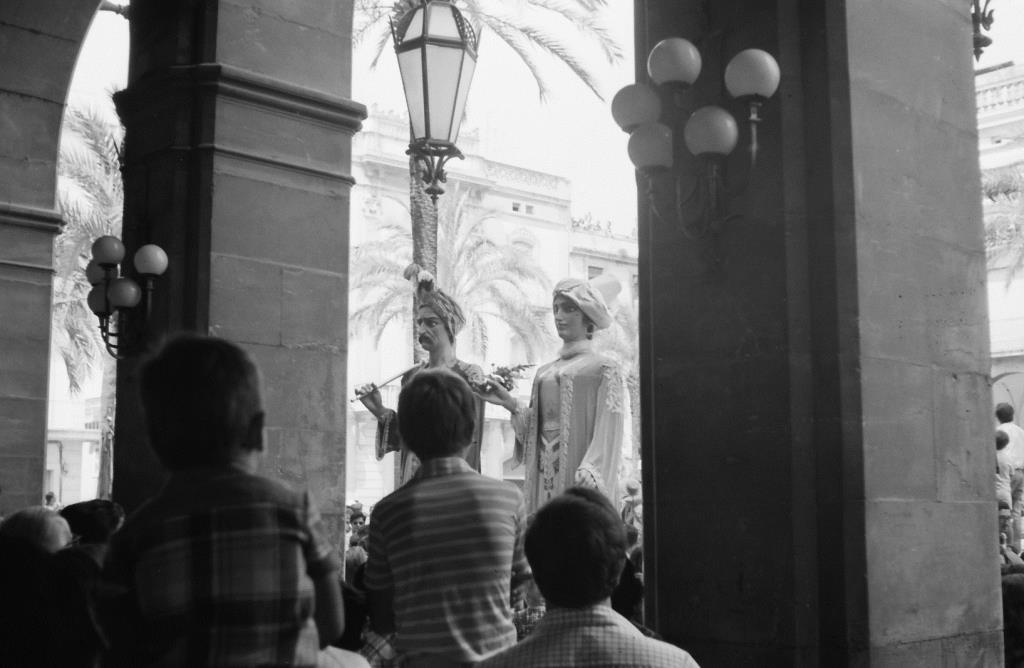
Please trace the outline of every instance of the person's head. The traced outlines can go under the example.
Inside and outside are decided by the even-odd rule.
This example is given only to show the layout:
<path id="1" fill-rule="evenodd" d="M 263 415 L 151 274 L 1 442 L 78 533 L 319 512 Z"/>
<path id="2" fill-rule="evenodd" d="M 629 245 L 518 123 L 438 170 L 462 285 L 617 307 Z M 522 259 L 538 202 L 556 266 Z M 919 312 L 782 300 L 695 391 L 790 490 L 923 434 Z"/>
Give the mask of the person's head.
<path id="1" fill-rule="evenodd" d="M 179 470 L 226 465 L 262 450 L 263 415 L 257 367 L 239 346 L 221 339 L 187 333 L 173 338 L 142 365 L 140 379 L 140 393 L 151 445 L 166 468 Z"/>
<path id="2" fill-rule="evenodd" d="M 556 607 L 579 608 L 600 603 L 609 597 L 617 584 L 626 559 L 627 539 L 625 526 L 607 498 L 595 489 L 571 488 L 538 510 L 526 533 L 525 551 L 537 585 L 547 601 Z"/>
<path id="3" fill-rule="evenodd" d="M 361 512 L 353 512 L 350 517 L 350 523 L 354 531 L 366 525 L 366 516 Z"/>
<path id="4" fill-rule="evenodd" d="M 400 393 L 397 412 L 400 433 L 407 447 L 421 459 L 454 456 L 460 456 L 471 440 L 475 427 L 476 413 L 475 398 L 468 384 L 460 377 L 446 370 L 438 369 L 426 369 L 418 372 L 405 384 Z"/>
<path id="5" fill-rule="evenodd" d="M 65 506 L 59 513 L 67 521 L 73 534 L 77 537 L 80 543 L 93 544 L 106 543 L 114 532 L 120 527 L 123 522 L 125 514 L 123 508 L 117 503 L 102 499 L 94 499 Z"/>
<path id="6" fill-rule="evenodd" d="M 429 352 L 441 346 L 454 346 L 457 334 L 465 327 L 466 319 L 457 302 L 444 292 L 433 287 L 431 282 L 430 288 L 423 284 L 418 291 L 419 299 L 419 307 L 417 311 L 416 326 L 417 340 Z"/>
<path id="7" fill-rule="evenodd" d="M 995 415 L 1000 423 L 1008 423 L 1013 421 L 1014 417 L 1014 409 L 1009 403 L 998 403 L 995 409 Z"/>
<path id="8" fill-rule="evenodd" d="M 997 430 L 995 434 L 995 444 L 997 450 L 1003 450 L 1007 446 L 1009 442 L 1009 438 L 1007 434 L 1003 431 Z"/>
<path id="9" fill-rule="evenodd" d="M 591 338 L 595 330 L 608 328 L 612 321 L 612 315 L 600 291 L 587 282 L 579 279 L 568 278 L 560 281 L 554 286 L 552 308 L 557 334 L 566 343 Z"/>
<path id="10" fill-rule="evenodd" d="M 17 511 L 6 518 L 0 525 L 0 535 L 23 542 L 49 553 L 54 553 L 69 544 L 72 538 L 72 533 L 66 520 L 53 510 L 40 506 L 34 506 Z"/>
<path id="11" fill-rule="evenodd" d="M 632 525 L 626 525 L 627 547 L 631 548 L 638 544 L 639 538 L 639 530 L 636 526 Z"/>
<path id="12" fill-rule="evenodd" d="M 46 505 L 54 505 L 56 501 L 55 494 L 51 491 L 47 491 L 44 496 L 44 501 Z"/>

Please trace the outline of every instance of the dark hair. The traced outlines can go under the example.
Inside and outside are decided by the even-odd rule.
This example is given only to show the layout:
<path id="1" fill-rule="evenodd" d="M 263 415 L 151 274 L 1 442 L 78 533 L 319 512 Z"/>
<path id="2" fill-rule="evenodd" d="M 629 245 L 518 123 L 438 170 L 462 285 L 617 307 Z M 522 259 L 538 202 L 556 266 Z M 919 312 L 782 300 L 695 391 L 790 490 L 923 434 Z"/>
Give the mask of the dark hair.
<path id="1" fill-rule="evenodd" d="M 231 448 L 236 445 L 251 448 L 246 439 L 253 418 L 261 414 L 258 372 L 254 363 L 240 347 L 223 339 L 185 333 L 170 340 L 141 366 L 140 393 L 152 448 L 167 469 L 178 470 L 227 463 Z"/>
<path id="2" fill-rule="evenodd" d="M 1007 446 L 1009 442 L 1009 436 L 1004 432 L 998 429 L 995 434 L 995 442 L 997 450 L 1001 450 Z"/>
<path id="3" fill-rule="evenodd" d="M 1014 409 L 1009 403 L 999 403 L 995 408 L 995 415 L 1001 423 L 1005 423 L 1013 421 L 1014 415 Z"/>
<path id="4" fill-rule="evenodd" d="M 456 455 L 471 442 L 476 420 L 476 408 L 474 395 L 465 380 L 449 371 L 438 369 L 417 371 L 401 390 L 398 405 L 398 417 L 399 429 L 406 446 L 421 459 Z"/>
<path id="5" fill-rule="evenodd" d="M 73 534 L 77 536 L 82 543 L 105 543 L 119 527 L 125 516 L 123 508 L 117 503 L 102 499 L 94 499 L 65 506 L 59 513 L 67 520 Z"/>
<path id="6" fill-rule="evenodd" d="M 626 560 L 627 539 L 625 526 L 607 498 L 595 490 L 577 487 L 568 490 L 545 505 L 537 512 L 526 534 L 525 549 L 536 583 L 549 603 L 558 607 L 579 608 L 593 605 L 609 597 L 617 585 Z"/>

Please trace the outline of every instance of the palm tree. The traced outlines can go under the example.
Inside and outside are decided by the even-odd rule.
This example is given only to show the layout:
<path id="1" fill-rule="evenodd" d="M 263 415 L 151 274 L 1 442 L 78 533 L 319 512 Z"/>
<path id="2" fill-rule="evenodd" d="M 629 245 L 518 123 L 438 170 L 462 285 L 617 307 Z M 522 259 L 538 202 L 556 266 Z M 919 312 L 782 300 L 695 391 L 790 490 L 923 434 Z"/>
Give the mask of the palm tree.
<path id="1" fill-rule="evenodd" d="M 474 216 L 472 191 L 456 183 L 445 198 L 439 201 L 439 225 L 436 283 L 460 304 L 467 316 L 467 328 L 473 352 L 481 358 L 487 355 L 492 323 L 497 321 L 505 324 L 524 344 L 529 362 L 536 361 L 549 349 L 552 341 L 546 327 L 548 311 L 535 309 L 532 303 L 551 288 L 549 279 L 528 253 L 510 245 L 500 245 L 485 234 L 484 226 L 490 215 Z M 351 266 L 353 305 L 350 320 L 353 328 L 373 332 L 377 344 L 389 323 L 406 321 L 409 313 L 410 282 L 402 276 L 411 259 L 413 242 L 410 227 L 389 221 L 379 226 L 380 238 L 353 249 Z"/>
<path id="2" fill-rule="evenodd" d="M 1024 266 L 1024 198 L 1021 193 L 1024 188 L 1024 162 L 1005 167 L 985 171 L 982 176 L 982 191 L 989 204 L 985 217 L 985 247 L 990 270 L 1005 262 L 1008 268 L 1006 280 L 1007 287 Z"/>
<path id="3" fill-rule="evenodd" d="M 109 496 L 112 435 L 112 419 L 114 411 L 114 361 L 106 355 L 98 333 L 95 317 L 85 303 L 90 287 L 83 272 L 90 258 L 91 243 L 99 236 L 120 233 L 123 201 L 123 185 L 120 167 L 121 126 L 95 109 L 86 110 L 70 108 L 65 115 L 58 166 L 58 206 L 64 221 L 63 231 L 55 240 L 55 270 L 52 321 L 54 344 L 65 365 L 71 394 L 80 394 L 84 381 L 100 367 L 103 374 L 100 408 L 101 435 L 99 496 Z"/>
<path id="4" fill-rule="evenodd" d="M 622 49 L 598 20 L 608 0 L 524 0 L 514 3 L 503 0 L 453 0 L 480 35 L 480 26 L 485 27 L 511 48 L 534 78 L 540 99 L 546 100 L 551 90 L 546 72 L 537 55 L 545 54 L 564 64 L 599 98 L 603 99 L 598 87 L 596 74 L 577 54 L 565 39 L 566 35 L 579 35 L 593 40 L 610 64 L 622 59 Z M 438 226 L 437 209 L 425 191 L 420 162 L 410 158 L 410 211 L 412 219 L 412 260 L 416 265 L 436 274 Z M 358 42 L 368 39 L 375 40 L 375 50 L 371 68 L 376 66 L 390 38 L 389 21 L 395 21 L 420 4 L 423 0 L 395 0 L 389 4 L 376 0 L 357 0 L 354 39 Z"/>

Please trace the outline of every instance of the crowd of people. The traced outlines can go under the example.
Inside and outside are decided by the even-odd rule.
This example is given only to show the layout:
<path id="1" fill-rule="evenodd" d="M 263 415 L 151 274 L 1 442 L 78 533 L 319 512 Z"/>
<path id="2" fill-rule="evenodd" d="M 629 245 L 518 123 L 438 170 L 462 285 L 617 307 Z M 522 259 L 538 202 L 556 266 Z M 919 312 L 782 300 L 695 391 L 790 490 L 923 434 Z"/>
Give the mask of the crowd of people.
<path id="1" fill-rule="evenodd" d="M 1024 668 L 1024 560 L 1021 556 L 1022 544 L 1022 512 L 1024 508 L 1024 431 L 1014 423 L 1014 409 L 1009 403 L 999 403 L 994 410 L 997 423 L 995 436 L 996 456 L 995 492 L 999 514 L 1000 552 L 1002 559 L 1002 598 L 1003 608 L 1005 665 L 1012 668 Z"/>
<path id="2" fill-rule="evenodd" d="M 697 666 L 687 652 L 662 640 L 642 624 L 642 565 L 638 527 L 642 516 L 638 485 L 627 486 L 626 502 L 616 508 L 621 437 L 617 368 L 587 345 L 595 329 L 608 325 L 610 315 L 601 292 L 587 282 L 566 280 L 555 286 L 555 325 L 565 344 L 558 360 L 538 371 L 530 403 L 516 401 L 490 378 L 457 362 L 453 342 L 463 320 L 456 304 L 438 289 L 425 296 L 416 324 L 431 361 L 406 374 L 396 410 L 379 407 L 381 446 L 406 452 L 407 482 L 374 505 L 368 519 L 360 510 L 350 513 L 351 534 L 337 551 L 309 494 L 260 475 L 264 414 L 258 369 L 241 347 L 221 339 L 190 334 L 176 336 L 139 367 L 139 388 L 150 445 L 169 474 L 166 484 L 127 518 L 116 503 L 100 499 L 55 509 L 54 503 L 17 511 L 0 522 L 1 665 L 6 666 L 513 666 Z M 512 413 L 526 471 L 525 489 L 479 473 L 479 422 L 484 400 L 505 406 Z M 381 403 L 373 385 L 363 388 L 367 404 Z"/>

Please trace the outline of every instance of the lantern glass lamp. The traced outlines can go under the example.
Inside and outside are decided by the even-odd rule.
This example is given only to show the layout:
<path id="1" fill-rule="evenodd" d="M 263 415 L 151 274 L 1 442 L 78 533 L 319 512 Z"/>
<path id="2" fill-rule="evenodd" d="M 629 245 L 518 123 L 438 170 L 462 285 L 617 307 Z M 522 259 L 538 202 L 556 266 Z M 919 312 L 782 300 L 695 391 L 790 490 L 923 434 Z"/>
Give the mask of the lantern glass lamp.
<path id="1" fill-rule="evenodd" d="M 131 278 L 120 275 L 119 267 L 124 259 L 125 249 L 121 241 L 114 236 L 104 236 L 97 239 L 92 246 L 93 259 L 88 263 L 85 272 L 88 281 L 93 286 L 87 297 L 88 306 L 98 318 L 101 336 L 108 353 L 116 358 L 121 359 L 137 352 L 145 342 L 145 328 L 150 316 L 151 302 L 155 279 L 164 273 L 168 264 L 167 254 L 158 246 L 152 243 L 142 246 L 134 255 L 133 264 L 142 281 L 142 286 Z M 127 331 L 124 312 L 137 306 L 142 302 L 144 317 L 139 328 L 133 332 Z"/>
<path id="2" fill-rule="evenodd" d="M 411 142 L 407 153 L 423 165 L 426 189 L 434 201 L 444 191 L 440 184 L 446 181 L 444 165 L 452 157 L 464 158 L 456 144 L 476 64 L 478 40 L 476 32 L 450 0 L 426 0 L 402 16 L 391 28 L 410 119 Z"/>

